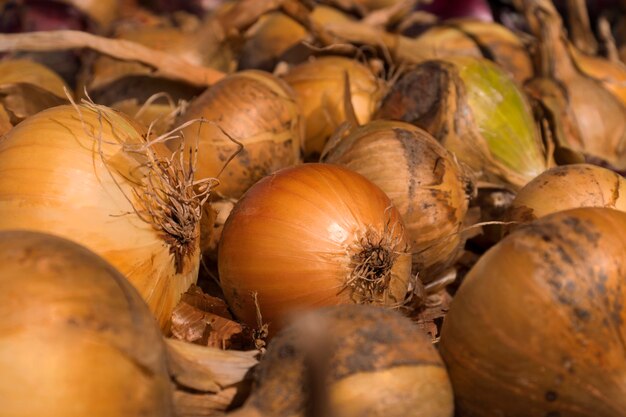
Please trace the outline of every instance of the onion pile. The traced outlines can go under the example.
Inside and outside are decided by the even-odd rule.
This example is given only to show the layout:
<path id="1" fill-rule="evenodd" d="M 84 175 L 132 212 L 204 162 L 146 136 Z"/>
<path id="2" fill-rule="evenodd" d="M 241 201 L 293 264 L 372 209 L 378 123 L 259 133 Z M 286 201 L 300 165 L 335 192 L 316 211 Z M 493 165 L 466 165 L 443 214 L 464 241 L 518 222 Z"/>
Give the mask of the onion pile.
<path id="1" fill-rule="evenodd" d="M 284 77 L 285 81 L 293 88 L 296 94 L 298 104 L 305 119 L 306 130 L 303 148 L 305 155 L 311 157 L 319 156 L 329 138 L 340 124 L 347 119 L 346 108 L 346 82 L 349 82 L 349 99 L 358 123 L 362 124 L 368 122 L 375 111 L 384 93 L 384 84 L 366 66 L 354 60 L 340 57 L 324 57 L 293 67 Z"/>
<path id="2" fill-rule="evenodd" d="M 423 282 L 431 281 L 454 261 L 462 248 L 464 241 L 460 232 L 473 188 L 470 180 L 452 154 L 424 130 L 403 122 L 374 121 L 355 130 L 349 135 L 326 150 L 322 159 L 325 162 L 339 164 L 361 174 L 377 185 L 387 194 L 402 216 L 411 244 L 414 268 Z"/>
<path id="3" fill-rule="evenodd" d="M 273 331 L 282 326 L 286 315 L 298 310 L 327 305 L 351 303 L 367 303 L 397 307 L 402 305 L 412 285 L 409 243 L 400 214 L 381 190 L 362 176 L 339 166 L 324 164 L 306 164 L 282 170 L 259 181 L 235 205 L 224 227 L 218 253 L 219 277 L 224 294 L 235 316 L 255 328 L 259 312 Z"/>
<path id="4" fill-rule="evenodd" d="M 292 92 L 284 82 L 268 73 L 252 70 L 236 73 L 222 80 L 193 101 L 178 122 L 182 128 L 188 122 L 202 118 L 204 122 L 192 124 L 182 130 L 184 140 L 189 147 L 198 147 L 197 177 L 202 178 L 215 177 L 219 175 L 220 182 L 215 192 L 225 197 L 238 198 L 254 183 L 265 176 L 279 169 L 293 165 L 300 161 L 300 149 L 303 132 L 303 124 Z M 172 141 L 169 145 L 173 150 L 179 146 L 178 141 Z"/>
<path id="5" fill-rule="evenodd" d="M 23 229 L 47 232 L 74 240 L 102 256 L 124 274 L 143 296 L 163 328 L 167 329 L 172 310 L 182 294 L 196 280 L 199 266 L 199 221 L 201 205 L 210 184 L 195 184 L 192 171 L 162 147 L 148 144 L 142 128 L 122 114 L 102 106 L 86 103 L 79 106 L 60 106 L 36 114 L 12 129 L 0 143 L 0 230 Z M 193 186 L 200 186 L 203 190 L 198 193 Z"/>
<path id="6" fill-rule="evenodd" d="M 312 408 L 324 413 L 345 417 L 374 416 L 405 417 L 452 417 L 454 409 L 450 384 L 443 362 L 430 342 L 411 321 L 395 312 L 369 306 L 337 306 L 325 308 L 298 318 L 273 339 L 255 374 L 256 380 L 252 395 L 242 409 L 234 413 L 232 417 L 294 415 L 305 415 L 306 410 Z"/>
<path id="7" fill-rule="evenodd" d="M 626 246 L 626 213 L 607 208 L 584 208 L 552 214 L 520 228 L 485 254 L 472 269 L 456 294 L 450 311 L 445 319 L 441 339 L 441 353 L 450 374 L 458 413 L 465 416 L 524 415 L 552 415 L 612 417 L 622 416 L 626 406 L 626 359 L 624 355 L 626 304 L 626 287 L 623 283 Z"/>
<path id="8" fill-rule="evenodd" d="M 113 267 L 88 250 L 67 240 L 45 234 L 22 231 L 0 231 L 0 365 L 3 377 L 0 383 L 0 397 L 4 399 L 2 415 L 9 417 L 44 415 L 64 417 L 103 416 L 142 416 L 173 417 L 172 393 L 166 365 L 165 349 L 158 327 L 138 293 Z"/>

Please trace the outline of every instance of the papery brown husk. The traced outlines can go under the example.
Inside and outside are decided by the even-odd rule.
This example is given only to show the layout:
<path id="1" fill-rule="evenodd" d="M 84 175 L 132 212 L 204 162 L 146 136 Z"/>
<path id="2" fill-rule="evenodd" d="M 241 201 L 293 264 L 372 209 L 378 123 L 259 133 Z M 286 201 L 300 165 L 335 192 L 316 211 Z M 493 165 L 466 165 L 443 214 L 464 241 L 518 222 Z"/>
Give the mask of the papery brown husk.
<path id="1" fill-rule="evenodd" d="M 454 156 L 424 130 L 406 123 L 379 120 L 371 122 L 354 130 L 345 138 L 333 145 L 329 142 L 321 161 L 342 165 L 364 176 L 377 185 L 388 195 L 401 215 L 410 239 L 414 273 L 418 273 L 421 281 L 427 283 L 438 277 L 460 255 L 464 241 L 460 231 L 473 190 L 472 182 Z"/>
<path id="2" fill-rule="evenodd" d="M 470 57 L 455 57 L 444 60 L 426 61 L 404 74 L 388 93 L 374 117 L 378 119 L 403 120 L 424 128 L 473 171 L 478 179 L 514 190 L 518 189 L 552 164 L 551 156 L 541 140 L 531 113 L 530 107 L 523 94 L 505 72 L 487 60 Z"/>
<path id="3" fill-rule="evenodd" d="M 196 174 L 198 178 L 206 178 L 215 177 L 219 174 L 220 183 L 215 190 L 218 195 L 234 198 L 238 198 L 255 182 L 276 170 L 296 164 L 300 161 L 300 149 L 303 132 L 303 123 L 292 91 L 284 82 L 268 73 L 254 70 L 248 70 L 233 74 L 219 82 L 195 99 L 177 122 L 179 126 L 188 121 L 204 118 L 205 122 L 195 123 L 182 130 L 186 144 L 199 147 L 199 156 Z M 179 146 L 175 140 L 167 144 L 173 149 Z M 238 154 L 239 146 L 236 142 L 242 143 L 243 148 Z M 232 160 L 226 164 L 234 156 Z"/>
<path id="4" fill-rule="evenodd" d="M 626 291 L 624 284 L 624 254 L 626 250 L 626 213 L 604 208 L 585 208 L 555 213 L 524 226 L 510 235 L 484 255 L 472 269 L 457 292 L 445 320 L 439 347 L 451 377 L 458 415 L 475 417 L 510 416 L 540 416 L 561 415 L 571 417 L 621 417 L 626 407 L 626 361 L 624 354 Z"/>
<path id="5" fill-rule="evenodd" d="M 526 0 L 525 11 L 529 24 L 540 41 L 536 58 L 539 71 L 537 77 L 528 83 L 527 90 L 531 96 L 539 102 L 546 117 L 550 123 L 550 134 L 553 138 L 557 147 L 555 155 L 557 162 L 564 163 L 599 160 L 618 170 L 626 169 L 626 106 L 597 79 L 589 77 L 576 66 L 576 62 L 570 54 L 570 47 L 565 35 L 561 19 L 551 2 L 547 0 L 536 1 Z"/>
<path id="6" fill-rule="evenodd" d="M 317 310 L 307 315 L 302 315 L 273 339 L 255 373 L 255 382 L 252 393 L 243 408 L 232 414 L 239 417 L 258 415 L 304 417 L 310 407 L 320 410 L 320 415 L 337 415 L 348 417 L 383 415 L 391 417 L 452 417 L 454 407 L 449 382 L 444 365 L 430 340 L 408 319 L 395 312 L 371 306 L 339 306 Z"/>

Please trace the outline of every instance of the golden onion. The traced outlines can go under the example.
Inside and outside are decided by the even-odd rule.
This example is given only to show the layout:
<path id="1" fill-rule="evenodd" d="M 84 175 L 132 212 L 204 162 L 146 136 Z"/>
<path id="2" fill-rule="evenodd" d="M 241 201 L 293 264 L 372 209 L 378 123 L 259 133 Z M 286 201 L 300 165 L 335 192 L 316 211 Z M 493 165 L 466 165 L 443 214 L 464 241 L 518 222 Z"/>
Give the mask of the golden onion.
<path id="1" fill-rule="evenodd" d="M 400 215 L 386 195 L 376 186 L 362 176 L 337 165 L 323 164 L 305 164 L 281 170 L 259 181 L 237 202 L 224 226 L 218 252 L 218 266 L 221 285 L 228 303 L 235 315 L 249 325 L 257 327 L 257 308 L 273 332 L 282 326 L 287 315 L 296 310 L 320 306 L 353 303 L 368 303 L 399 307 L 403 303 L 412 283 L 409 244 Z"/>
<path id="2" fill-rule="evenodd" d="M 0 230 L 13 229 L 35 230 L 62 236 L 80 243 L 103 257 L 123 273 L 142 295 L 163 328 L 167 329 L 171 312 L 181 296 L 197 278 L 199 263 L 199 220 L 202 197 L 194 191 L 193 172 L 156 145 L 149 145 L 143 136 L 145 132 L 126 116 L 105 107 L 86 103 L 79 106 L 61 106 L 46 110 L 20 123 L 0 143 Z"/>
<path id="3" fill-rule="evenodd" d="M 172 390 L 167 370 L 164 342 L 154 319 L 136 290 L 109 264 L 87 249 L 65 239 L 41 233 L 22 231 L 2 231 L 0 235 L 0 368 L 2 372 L 0 383 L 0 396 L 3 400 L 2 416 L 17 417 L 44 415 L 52 417 L 173 416 Z"/>

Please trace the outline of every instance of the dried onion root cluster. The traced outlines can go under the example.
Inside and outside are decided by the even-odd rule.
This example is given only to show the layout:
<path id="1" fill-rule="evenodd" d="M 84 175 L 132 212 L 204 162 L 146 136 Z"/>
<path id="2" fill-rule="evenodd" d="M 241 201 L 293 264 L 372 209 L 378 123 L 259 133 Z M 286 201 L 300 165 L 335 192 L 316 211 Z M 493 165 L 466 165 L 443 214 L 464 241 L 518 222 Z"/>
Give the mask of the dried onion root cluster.
<path id="1" fill-rule="evenodd" d="M 110 262 L 139 290 L 163 328 L 167 329 L 172 310 L 183 292 L 196 281 L 199 265 L 199 224 L 201 208 L 213 184 L 212 180 L 194 181 L 194 157 L 189 164 L 183 161 L 182 152 L 169 153 L 160 141 L 166 137 L 147 139 L 145 131 L 129 118 L 108 108 L 85 102 L 80 105 L 55 107 L 32 116 L 11 130 L 0 144 L 0 164 L 2 175 L 0 182 L 0 229 L 22 229 L 42 231 L 66 237 L 84 245 Z"/>

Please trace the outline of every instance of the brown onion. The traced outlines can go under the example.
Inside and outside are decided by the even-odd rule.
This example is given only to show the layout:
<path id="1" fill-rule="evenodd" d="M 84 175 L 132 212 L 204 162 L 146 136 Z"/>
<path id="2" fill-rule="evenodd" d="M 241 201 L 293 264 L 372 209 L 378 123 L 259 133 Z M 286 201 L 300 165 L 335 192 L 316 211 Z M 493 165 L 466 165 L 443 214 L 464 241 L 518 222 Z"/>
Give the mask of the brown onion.
<path id="1" fill-rule="evenodd" d="M 268 416 L 305 416 L 307 409 L 314 408 L 321 411 L 318 415 L 329 415 L 345 417 L 377 416 L 398 417 L 452 417 L 454 408 L 451 387 L 443 362 L 429 339 L 408 319 L 395 312 L 370 306 L 336 306 L 324 308 L 298 318 L 273 339 L 255 373 L 256 379 L 252 394 L 243 408 L 233 413 L 233 417 Z"/>
<path id="2" fill-rule="evenodd" d="M 238 199 L 250 186 L 263 177 L 279 169 L 293 165 L 300 161 L 300 152 L 303 124 L 292 92 L 284 82 L 268 73 L 252 70 L 248 70 L 233 74 L 214 85 L 194 100 L 178 122 L 180 126 L 189 121 L 202 118 L 208 121 L 191 125 L 183 130 L 184 138 L 187 144 L 192 147 L 197 145 L 199 149 L 197 172 L 199 178 L 215 177 L 220 173 L 220 182 L 215 191 L 220 195 Z M 241 152 L 224 168 L 228 160 L 238 151 L 239 147 L 235 140 L 243 145 Z M 170 145 L 174 150 L 179 146 L 174 140 Z"/>
<path id="3" fill-rule="evenodd" d="M 409 244 L 400 215 L 386 195 L 376 186 L 360 175 L 337 165 L 321 164 L 306 164 L 284 169 L 259 181 L 235 205 L 224 227 L 218 253 L 218 263 L 220 280 L 226 299 L 236 316 L 251 326 L 257 326 L 257 310 L 252 293 L 258 293 L 258 306 L 264 321 L 270 322 L 270 329 L 275 330 L 283 325 L 285 316 L 295 310 L 327 305 L 351 303 L 371 303 L 397 307 L 403 303 L 411 284 L 411 257 L 408 248 Z"/>
<path id="4" fill-rule="evenodd" d="M 603 207 L 626 211 L 626 180 L 620 175 L 610 170 L 589 164 L 576 164 L 552 168 L 538 176 L 518 192 L 512 203 L 508 216 L 510 221 L 523 222 L 531 221 L 558 211 L 583 207 Z"/>
<path id="5" fill-rule="evenodd" d="M 303 147 L 305 156 L 316 157 L 321 153 L 328 139 L 339 125 L 346 121 L 347 117 L 345 113 L 345 82 L 347 73 L 350 84 L 350 100 L 358 122 L 362 124 L 368 122 L 375 111 L 384 93 L 383 83 L 364 65 L 352 59 L 341 57 L 324 57 L 293 67 L 284 77 L 285 81 L 294 89 L 302 113 L 306 122 L 306 131 Z"/>
<path id="6" fill-rule="evenodd" d="M 622 417 L 626 408 L 626 357 L 624 353 L 624 341 L 626 337 L 626 287 L 624 283 L 626 243 L 626 213 L 607 208 L 582 208 L 549 215 L 518 229 L 485 254 L 472 269 L 456 294 L 444 322 L 440 345 L 440 351 L 449 371 L 459 415 L 477 417 L 516 416 Z"/>
<path id="7" fill-rule="evenodd" d="M 5 231 L 0 233 L 0 353 L 2 415 L 8 417 L 45 415 L 50 417 L 173 416 L 172 391 L 167 371 L 164 344 L 153 317 L 139 295 L 117 270 L 93 253 L 72 242 L 46 234 L 21 231 Z"/>
<path id="8" fill-rule="evenodd" d="M 199 267 L 199 226 L 200 210 L 207 184 L 197 184 L 193 178 L 193 170 L 179 163 L 179 154 L 173 156 L 158 144 L 150 145 L 143 129 L 131 119 L 106 107 L 85 103 L 79 106 L 60 106 L 40 112 L 17 125 L 0 143 L 0 230 L 19 229 L 42 231 L 68 238 L 82 244 L 110 262 L 139 290 L 163 328 L 167 330 L 172 310 L 184 292 L 196 281 Z M 198 195 L 193 186 L 199 186 L 205 190 Z"/>
<path id="9" fill-rule="evenodd" d="M 452 263 L 462 249 L 463 241 L 460 231 L 468 206 L 469 198 L 473 187 L 456 158 L 424 130 L 404 122 L 374 121 L 356 129 L 347 137 L 326 148 L 322 161 L 342 165 L 361 174 L 380 187 L 389 197 L 401 215 L 411 242 L 414 270 L 419 272 L 420 279 L 424 282 L 430 281 Z"/>

